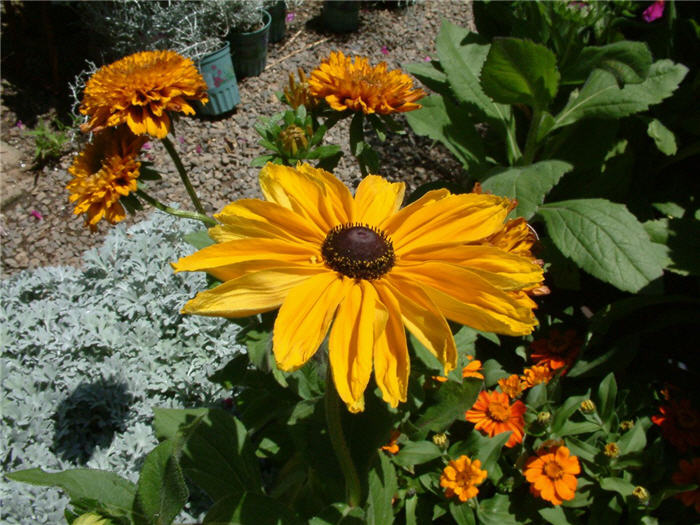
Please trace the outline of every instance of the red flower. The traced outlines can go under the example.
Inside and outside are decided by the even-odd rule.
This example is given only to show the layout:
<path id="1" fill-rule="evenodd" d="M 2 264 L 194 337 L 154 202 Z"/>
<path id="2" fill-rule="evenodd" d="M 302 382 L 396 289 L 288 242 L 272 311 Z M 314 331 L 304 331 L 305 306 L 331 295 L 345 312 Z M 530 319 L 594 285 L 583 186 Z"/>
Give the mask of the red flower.
<path id="1" fill-rule="evenodd" d="M 556 370 L 570 366 L 573 361 L 579 353 L 582 343 L 575 330 L 567 330 L 562 333 L 558 328 L 552 328 L 547 338 L 533 341 L 530 346 L 532 352 L 530 358 L 538 365 L 547 365 L 552 370 Z"/>
<path id="2" fill-rule="evenodd" d="M 695 447 L 700 446 L 700 413 L 696 410 L 692 408 L 689 400 L 686 399 L 677 401 L 672 400 L 669 405 L 660 406 L 660 415 L 656 415 L 651 418 L 654 424 L 660 426 L 662 434 L 672 445 L 682 452 L 687 451 L 689 447 Z"/>
<path id="3" fill-rule="evenodd" d="M 672 475 L 672 480 L 674 484 L 678 485 L 695 484 L 700 485 L 700 458 L 695 458 L 691 461 L 681 460 L 679 464 L 680 470 Z M 696 512 L 700 513 L 700 489 L 686 491 L 675 495 L 687 506 L 694 506 Z"/>

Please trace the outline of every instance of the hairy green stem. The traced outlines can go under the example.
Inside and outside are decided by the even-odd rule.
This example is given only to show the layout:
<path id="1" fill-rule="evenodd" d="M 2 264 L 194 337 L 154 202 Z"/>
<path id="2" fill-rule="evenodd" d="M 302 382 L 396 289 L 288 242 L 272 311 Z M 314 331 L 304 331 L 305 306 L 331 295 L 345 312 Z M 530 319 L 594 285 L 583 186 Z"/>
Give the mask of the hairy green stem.
<path id="1" fill-rule="evenodd" d="M 532 117 L 526 140 L 525 148 L 522 159 L 522 165 L 528 165 L 533 163 L 538 144 L 537 137 L 543 114 L 542 110 L 536 106 L 533 109 Z"/>
<path id="2" fill-rule="evenodd" d="M 342 428 L 340 408 L 341 402 L 334 385 L 330 366 L 329 364 L 327 375 L 325 401 L 325 408 L 328 431 L 331 442 L 345 479 L 346 497 L 347 504 L 352 507 L 359 506 L 361 499 L 361 487 L 358 474 L 352 459 Z"/>
<path id="3" fill-rule="evenodd" d="M 174 146 L 167 136 L 161 139 L 162 142 L 173 161 L 180 177 L 193 203 L 196 210 L 201 214 L 206 216 L 206 213 L 195 191 L 178 154 Z"/>
<path id="4" fill-rule="evenodd" d="M 164 212 L 177 217 L 198 220 L 204 223 L 208 226 L 215 226 L 219 223 L 213 219 L 205 215 L 200 213 L 176 209 L 165 205 L 139 188 L 135 193 L 144 200 L 158 209 Z"/>

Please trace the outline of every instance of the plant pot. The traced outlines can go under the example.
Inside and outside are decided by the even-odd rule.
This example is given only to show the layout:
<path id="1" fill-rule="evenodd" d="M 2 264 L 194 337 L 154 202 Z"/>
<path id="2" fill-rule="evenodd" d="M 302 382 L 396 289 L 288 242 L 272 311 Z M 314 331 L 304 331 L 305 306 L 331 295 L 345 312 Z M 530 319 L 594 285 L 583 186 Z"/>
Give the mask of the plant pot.
<path id="1" fill-rule="evenodd" d="M 323 5 L 321 16 L 321 20 L 325 28 L 332 32 L 339 33 L 344 33 L 356 31 L 359 27 L 359 13 L 360 1 L 338 1 L 326 0 Z"/>
<path id="2" fill-rule="evenodd" d="M 228 41 L 223 48 L 204 57 L 197 62 L 197 66 L 206 83 L 209 101 L 207 104 L 195 103 L 198 113 L 203 115 L 216 116 L 232 110 L 240 101 L 240 96 Z"/>
<path id="3" fill-rule="evenodd" d="M 283 39 L 286 31 L 286 4 L 284 0 L 280 0 L 275 3 L 267 8 L 267 9 L 271 16 L 271 21 L 269 33 L 269 43 L 275 43 Z"/>
<path id="4" fill-rule="evenodd" d="M 234 67 L 239 77 L 254 76 L 258 75 L 263 71 L 266 64 L 267 54 L 267 48 L 271 19 L 270 13 L 263 9 L 263 27 L 257 31 L 240 33 L 233 33 L 229 34 L 229 39 L 231 46 Z"/>

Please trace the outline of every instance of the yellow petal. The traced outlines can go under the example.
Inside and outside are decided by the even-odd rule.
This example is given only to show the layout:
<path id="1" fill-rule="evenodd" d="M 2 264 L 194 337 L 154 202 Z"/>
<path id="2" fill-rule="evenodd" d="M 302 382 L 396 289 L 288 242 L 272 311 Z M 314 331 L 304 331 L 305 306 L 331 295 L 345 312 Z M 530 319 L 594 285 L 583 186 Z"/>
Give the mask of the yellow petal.
<path id="1" fill-rule="evenodd" d="M 228 317 L 243 317 L 275 309 L 282 303 L 289 292 L 296 286 L 309 279 L 318 272 L 295 268 L 275 268 L 244 275 L 236 279 L 230 280 L 210 290 L 199 292 L 196 297 L 185 304 L 181 313 Z"/>
<path id="2" fill-rule="evenodd" d="M 399 302 L 385 285 L 375 286 L 381 300 L 377 304 L 377 313 L 375 322 L 374 365 L 375 380 L 383 395 L 383 399 L 393 407 L 397 406 L 399 402 L 405 402 L 407 398 L 408 381 L 410 372 L 410 363 Z"/>
<path id="3" fill-rule="evenodd" d="M 313 222 L 306 220 L 303 216 L 273 202 L 268 202 L 257 199 L 242 199 L 226 205 L 215 217 L 222 224 L 209 230 L 210 235 L 215 241 L 220 242 L 251 237 L 263 237 L 278 238 L 322 244 L 327 232 L 322 230 Z"/>
<path id="4" fill-rule="evenodd" d="M 537 323 L 531 307 L 517 295 L 500 290 L 475 273 L 455 265 L 438 262 L 429 262 L 417 265 L 395 268 L 393 274 L 397 274 L 420 284 L 442 313 L 449 319 L 480 330 L 512 335 L 523 335 L 531 333 Z"/>
<path id="5" fill-rule="evenodd" d="M 356 213 L 354 221 L 375 226 L 377 226 L 392 215 L 398 211 L 404 199 L 405 187 L 405 183 L 391 183 L 379 176 L 373 175 L 369 175 L 361 181 L 356 191 L 355 198 Z"/>
<path id="6" fill-rule="evenodd" d="M 430 205 L 451 195 L 447 189 L 430 190 L 415 201 L 406 206 L 393 215 L 387 218 L 379 227 L 390 234 L 395 231 L 407 220 L 415 213 L 422 208 Z"/>
<path id="7" fill-rule="evenodd" d="M 408 329 L 440 362 L 444 367 L 444 374 L 446 375 L 457 366 L 457 349 L 449 326 L 444 316 L 426 293 L 411 279 L 406 279 L 398 272 L 393 271 L 385 280 L 392 295 L 398 299 L 403 322 Z"/>
<path id="8" fill-rule="evenodd" d="M 402 257 L 417 249 L 426 249 L 431 246 L 439 246 L 449 243 L 469 243 L 485 238 L 501 229 L 508 213 L 509 200 L 491 195 L 473 194 L 451 195 L 421 207 L 398 224 L 391 220 L 385 231 L 392 240 L 397 256 Z"/>
<path id="9" fill-rule="evenodd" d="M 334 272 L 326 271 L 307 280 L 289 292 L 280 310 L 275 323 L 273 338 L 273 350 L 278 367 L 285 371 L 291 371 L 303 366 L 310 357 L 314 354 L 325 337 L 338 305 L 347 293 L 352 281 L 340 277 Z"/>
<path id="10" fill-rule="evenodd" d="M 341 303 L 329 337 L 329 359 L 335 386 L 339 396 L 347 405 L 350 412 L 358 412 L 364 410 L 364 393 L 372 373 L 372 357 L 374 342 L 375 306 L 377 294 L 373 286 L 367 281 L 361 280 L 354 283 Z"/>
<path id="11" fill-rule="evenodd" d="M 350 223 L 353 214 L 354 203 L 349 191 L 342 183 L 331 174 L 320 169 L 316 169 L 304 164 L 300 164 L 295 168 L 268 163 L 261 171 L 260 176 L 261 189 L 266 199 L 301 215 L 318 226 L 323 232 L 327 232 L 338 224 Z"/>

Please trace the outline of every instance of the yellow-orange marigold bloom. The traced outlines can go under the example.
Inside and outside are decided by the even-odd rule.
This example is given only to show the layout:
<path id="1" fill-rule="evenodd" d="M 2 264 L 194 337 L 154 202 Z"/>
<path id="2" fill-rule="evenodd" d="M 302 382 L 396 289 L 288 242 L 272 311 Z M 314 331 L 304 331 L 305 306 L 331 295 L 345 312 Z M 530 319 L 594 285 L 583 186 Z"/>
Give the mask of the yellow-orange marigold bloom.
<path id="1" fill-rule="evenodd" d="M 536 456 L 529 457 L 525 464 L 524 471 L 526 480 L 531 484 L 530 489 L 535 496 L 557 505 L 574 498 L 577 485 L 576 475 L 580 473 L 580 465 L 577 457 L 570 455 L 569 449 L 563 446 L 548 449 L 544 448 L 537 452 Z"/>
<path id="2" fill-rule="evenodd" d="M 476 424 L 474 428 L 491 437 L 501 433 L 511 431 L 511 435 L 506 443 L 506 447 L 512 447 L 522 442 L 524 430 L 524 414 L 526 410 L 526 405 L 517 399 L 511 406 L 510 399 L 506 394 L 495 391 L 491 392 L 481 391 L 473 407 L 465 413 L 465 420 Z"/>
<path id="3" fill-rule="evenodd" d="M 538 384 L 549 382 L 553 376 L 552 370 L 547 366 L 541 365 L 543 366 L 535 366 L 527 368 L 523 371 L 523 375 L 521 376 L 522 388 L 525 389 L 530 388 Z"/>
<path id="4" fill-rule="evenodd" d="M 537 322 L 530 303 L 512 290 L 542 281 L 542 269 L 530 260 L 487 245 L 469 245 L 503 228 L 510 201 L 493 195 L 453 194 L 446 190 L 432 191 L 400 210 L 405 188 L 403 183 L 391 183 L 374 174 L 362 179 L 354 195 L 331 173 L 301 163 L 294 168 L 268 163 L 261 171 L 260 180 L 265 201 L 245 199 L 229 204 L 216 218 L 222 223 L 208 231 L 216 243 L 174 263 L 175 271 L 207 271 L 224 283 L 200 293 L 185 305 L 182 312 L 213 316 L 240 317 L 280 308 L 273 331 L 273 351 L 278 367 L 286 372 L 300 368 L 313 356 L 328 334 L 329 363 L 337 392 L 351 411 L 364 410 L 364 392 L 373 373 L 385 401 L 394 406 L 406 400 L 410 363 L 404 328 L 408 329 L 442 363 L 445 375 L 457 366 L 457 350 L 447 319 L 482 330 L 517 335 L 531 332 Z"/>
<path id="5" fill-rule="evenodd" d="M 700 458 L 693 458 L 691 461 L 681 460 L 679 464 L 679 470 L 672 475 L 673 484 L 680 485 L 696 484 L 700 486 Z M 676 494 L 676 497 L 680 499 L 685 506 L 694 506 L 696 512 L 700 514 L 700 488 L 695 489 Z"/>
<path id="6" fill-rule="evenodd" d="M 339 51 L 331 52 L 329 57 L 323 60 L 320 66 L 310 73 L 309 84 L 310 94 L 318 98 L 325 99 L 332 109 L 339 111 L 350 110 L 367 114 L 375 113 L 384 115 L 421 109 L 421 105 L 415 102 L 426 95 L 422 89 L 413 89 L 413 81 L 409 76 L 398 70 L 387 71 L 388 65 L 384 62 L 372 67 L 366 57 L 355 57 L 354 61 Z"/>
<path id="7" fill-rule="evenodd" d="M 166 138 L 170 128 L 169 111 L 191 114 L 196 112 L 187 101 L 196 100 L 207 103 L 206 83 L 192 61 L 173 51 L 145 51 L 130 55 L 99 69 L 87 82 L 79 111 L 90 118 L 80 129 L 85 132 L 91 131 L 98 132 L 107 127 L 125 124 L 137 135 L 147 134 L 159 138 Z"/>
<path id="8" fill-rule="evenodd" d="M 76 157 L 68 170 L 74 177 L 65 188 L 70 192 L 69 200 L 75 204 L 74 214 L 86 214 L 86 222 L 92 229 L 103 218 L 113 225 L 126 217 L 125 211 L 119 199 L 137 190 L 137 181 L 140 171 L 140 163 L 136 158 L 147 138 L 135 136 L 126 126 L 107 129 L 95 135 L 93 141 Z"/>
<path id="9" fill-rule="evenodd" d="M 473 460 L 462 454 L 458 459 L 450 461 L 441 474 L 440 484 L 445 490 L 445 496 L 449 498 L 455 496 L 461 501 L 465 502 L 469 499 L 475 497 L 478 493 L 477 485 L 481 484 L 487 477 L 487 471 L 481 469 L 481 463 L 479 459 Z"/>
<path id="10" fill-rule="evenodd" d="M 552 328 L 548 337 L 533 341 L 530 346 L 531 351 L 530 358 L 538 365 L 545 365 L 554 370 L 570 366 L 578 354 L 582 345 L 582 341 L 577 335 L 576 330 L 567 330 L 563 332 L 556 328 Z"/>
<path id="11" fill-rule="evenodd" d="M 661 427 L 662 435 L 675 447 L 683 453 L 690 447 L 696 447 L 700 446 L 700 413 L 691 406 L 690 400 L 686 399 L 680 400 L 673 400 L 667 405 L 660 407 L 660 415 L 654 415 L 651 419 L 653 423 Z"/>
<path id="12" fill-rule="evenodd" d="M 505 378 L 498 379 L 498 384 L 502 392 L 509 396 L 511 399 L 515 399 L 521 394 L 523 390 L 523 386 L 521 382 L 520 378 L 517 374 L 513 374 Z"/>

